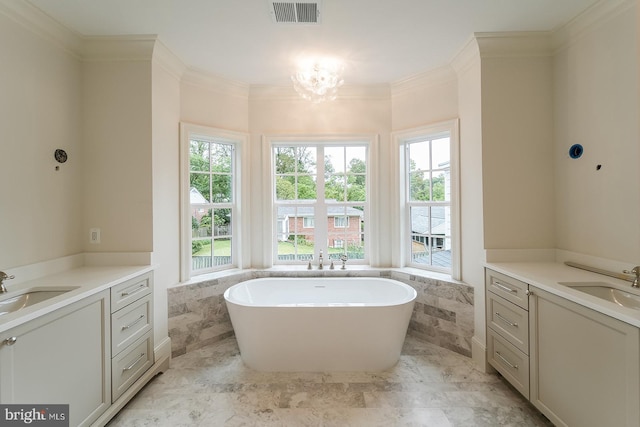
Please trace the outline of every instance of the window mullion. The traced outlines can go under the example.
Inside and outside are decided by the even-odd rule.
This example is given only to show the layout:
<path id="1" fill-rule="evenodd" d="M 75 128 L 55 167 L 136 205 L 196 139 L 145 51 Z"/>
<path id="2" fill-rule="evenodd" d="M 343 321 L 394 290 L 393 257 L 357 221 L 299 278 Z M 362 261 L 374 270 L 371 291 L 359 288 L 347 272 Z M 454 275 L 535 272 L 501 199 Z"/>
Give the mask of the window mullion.
<path id="1" fill-rule="evenodd" d="M 325 179 L 324 146 L 320 145 L 315 148 L 317 148 L 316 187 L 317 191 L 314 209 L 316 219 L 315 222 L 315 230 L 314 230 L 316 246 L 315 247 L 316 256 L 318 256 L 320 250 L 322 250 L 326 259 L 328 256 L 328 250 L 327 246 L 328 238 L 328 215 L 325 197 Z"/>

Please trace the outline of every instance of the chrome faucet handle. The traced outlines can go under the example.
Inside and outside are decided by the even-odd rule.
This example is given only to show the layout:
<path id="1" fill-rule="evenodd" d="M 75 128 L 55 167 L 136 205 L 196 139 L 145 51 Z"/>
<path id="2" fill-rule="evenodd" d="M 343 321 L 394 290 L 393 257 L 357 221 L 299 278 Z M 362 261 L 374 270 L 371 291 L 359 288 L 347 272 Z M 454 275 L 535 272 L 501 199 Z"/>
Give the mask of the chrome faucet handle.
<path id="1" fill-rule="evenodd" d="M 640 266 L 636 266 L 631 270 L 623 270 L 623 273 L 633 275 L 635 275 L 635 278 L 631 286 L 635 288 L 640 288 Z"/>
<path id="2" fill-rule="evenodd" d="M 636 266 L 631 270 L 623 270 L 623 273 L 628 274 L 635 274 L 636 276 L 640 276 L 640 266 Z"/>
<path id="3" fill-rule="evenodd" d="M 16 277 L 13 275 L 7 275 L 5 272 L 1 271 L 0 272 L 0 293 L 3 293 L 8 292 L 4 284 L 3 283 L 4 280 L 8 280 L 13 279 Z"/>
<path id="4" fill-rule="evenodd" d="M 1 271 L 0 272 L 0 283 L 5 280 L 15 279 L 14 278 L 16 277 L 13 275 L 7 275 L 5 272 Z"/>

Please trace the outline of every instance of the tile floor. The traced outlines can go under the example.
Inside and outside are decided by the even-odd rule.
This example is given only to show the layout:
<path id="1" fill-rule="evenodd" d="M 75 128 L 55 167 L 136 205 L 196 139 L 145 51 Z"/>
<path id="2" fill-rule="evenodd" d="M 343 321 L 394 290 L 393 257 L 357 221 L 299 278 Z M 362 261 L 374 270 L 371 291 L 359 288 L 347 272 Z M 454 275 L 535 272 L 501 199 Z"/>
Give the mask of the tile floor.
<path id="1" fill-rule="evenodd" d="M 553 426 L 550 422 L 498 376 L 477 371 L 470 359 L 440 347 L 420 341 L 409 335 L 405 343 L 400 361 L 393 369 L 378 373 L 351 372 L 305 373 L 262 373 L 249 369 L 242 363 L 236 341 L 233 337 L 173 359 L 171 369 L 155 378 L 109 423 L 108 427 L 123 426 L 295 426 L 379 426 L 383 427 L 398 426 Z"/>

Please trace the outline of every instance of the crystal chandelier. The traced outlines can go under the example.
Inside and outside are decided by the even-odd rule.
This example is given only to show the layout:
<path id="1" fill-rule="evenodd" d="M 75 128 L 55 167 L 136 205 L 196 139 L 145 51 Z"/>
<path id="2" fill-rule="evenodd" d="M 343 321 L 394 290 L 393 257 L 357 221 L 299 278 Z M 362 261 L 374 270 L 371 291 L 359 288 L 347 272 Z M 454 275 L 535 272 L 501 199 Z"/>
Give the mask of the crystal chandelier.
<path id="1" fill-rule="evenodd" d="M 308 66 L 299 68 L 297 72 L 291 76 L 294 88 L 299 95 L 308 100 L 314 103 L 318 103 L 329 100 L 334 100 L 337 95 L 337 90 L 344 82 L 342 75 L 343 69 L 342 65 L 336 62 L 326 62 L 322 63 L 318 61 Z"/>

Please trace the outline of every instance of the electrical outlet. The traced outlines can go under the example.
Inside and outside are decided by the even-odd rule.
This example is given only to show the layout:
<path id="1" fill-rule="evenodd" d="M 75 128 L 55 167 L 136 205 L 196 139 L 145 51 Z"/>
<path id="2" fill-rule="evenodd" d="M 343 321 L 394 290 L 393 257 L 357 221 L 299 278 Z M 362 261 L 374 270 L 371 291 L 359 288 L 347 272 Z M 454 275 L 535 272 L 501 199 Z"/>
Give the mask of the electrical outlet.
<path id="1" fill-rule="evenodd" d="M 90 243 L 93 244 L 99 244 L 100 242 L 100 228 L 91 228 L 90 231 Z"/>

